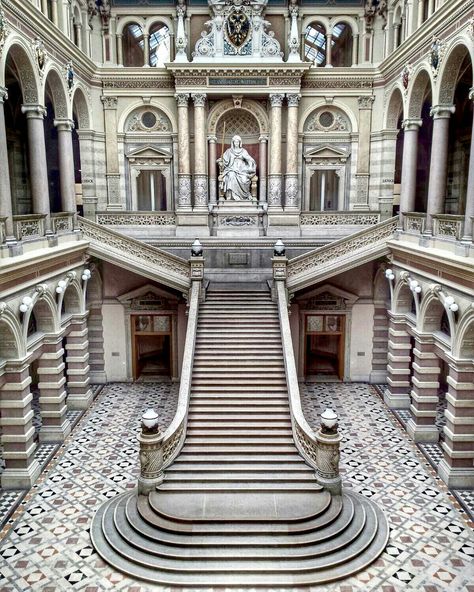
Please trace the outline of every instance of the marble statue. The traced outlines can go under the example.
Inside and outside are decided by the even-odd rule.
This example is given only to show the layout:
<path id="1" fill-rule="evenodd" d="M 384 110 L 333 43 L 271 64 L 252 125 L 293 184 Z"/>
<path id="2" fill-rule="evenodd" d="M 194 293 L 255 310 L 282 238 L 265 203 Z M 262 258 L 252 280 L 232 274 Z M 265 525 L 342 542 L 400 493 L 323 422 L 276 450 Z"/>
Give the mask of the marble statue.
<path id="1" fill-rule="evenodd" d="M 232 139 L 230 148 L 226 150 L 222 157 L 218 161 L 221 171 L 221 189 L 226 200 L 233 200 L 238 201 L 251 199 L 251 183 L 256 171 L 256 162 L 242 146 L 241 136 L 235 135 Z"/>

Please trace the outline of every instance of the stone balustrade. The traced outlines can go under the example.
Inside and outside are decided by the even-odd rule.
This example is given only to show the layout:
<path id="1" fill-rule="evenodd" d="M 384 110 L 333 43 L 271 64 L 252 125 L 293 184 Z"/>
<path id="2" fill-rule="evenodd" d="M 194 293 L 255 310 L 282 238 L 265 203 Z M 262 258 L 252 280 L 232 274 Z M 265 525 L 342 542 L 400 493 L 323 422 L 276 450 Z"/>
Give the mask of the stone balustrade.
<path id="1" fill-rule="evenodd" d="M 13 216 L 14 229 L 14 233 L 17 240 L 23 240 L 34 239 L 42 237 L 45 235 L 45 220 L 46 216 L 43 214 L 29 214 L 27 215 L 21 215 Z"/>
<path id="2" fill-rule="evenodd" d="M 171 226 L 176 225 L 176 214 L 173 212 L 146 212 L 142 211 L 138 212 L 125 211 L 120 213 L 98 212 L 96 214 L 96 223 L 101 225 L 112 226 Z"/>
<path id="3" fill-rule="evenodd" d="M 464 223 L 464 216 L 459 215 L 439 214 L 434 216 L 434 235 L 443 238 L 455 240 L 460 240 L 462 236 Z"/>
<path id="4" fill-rule="evenodd" d="M 306 226 L 336 226 L 343 225 L 366 226 L 374 225 L 380 222 L 380 213 L 376 212 L 360 213 L 356 213 L 349 211 L 335 211 L 333 212 L 302 212 L 300 216 L 300 224 Z"/>
<path id="5" fill-rule="evenodd" d="M 412 234 L 422 234 L 424 230 L 425 224 L 426 214 L 422 213 L 415 212 L 411 212 L 404 215 L 404 228 L 405 232 Z"/>

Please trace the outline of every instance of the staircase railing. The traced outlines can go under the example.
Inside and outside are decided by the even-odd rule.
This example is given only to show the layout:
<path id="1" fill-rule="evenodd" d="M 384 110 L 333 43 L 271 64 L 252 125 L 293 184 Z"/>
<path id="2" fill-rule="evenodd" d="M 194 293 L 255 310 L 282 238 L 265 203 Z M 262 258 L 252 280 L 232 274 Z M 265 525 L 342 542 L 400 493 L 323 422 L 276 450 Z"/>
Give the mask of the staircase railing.
<path id="1" fill-rule="evenodd" d="M 337 261 L 337 272 L 340 273 L 354 266 L 388 253 L 387 240 L 391 238 L 397 227 L 399 217 L 394 217 L 385 221 L 355 233 L 322 247 L 289 260 L 287 268 L 287 287 L 292 292 L 299 290 L 334 273 L 335 264 Z"/>
<path id="2" fill-rule="evenodd" d="M 107 261 L 118 264 L 131 270 L 139 269 L 141 274 L 176 289 L 187 292 L 191 284 L 189 262 L 179 257 L 113 230 L 78 216 L 78 225 L 84 237 L 90 241 L 89 252 Z"/>

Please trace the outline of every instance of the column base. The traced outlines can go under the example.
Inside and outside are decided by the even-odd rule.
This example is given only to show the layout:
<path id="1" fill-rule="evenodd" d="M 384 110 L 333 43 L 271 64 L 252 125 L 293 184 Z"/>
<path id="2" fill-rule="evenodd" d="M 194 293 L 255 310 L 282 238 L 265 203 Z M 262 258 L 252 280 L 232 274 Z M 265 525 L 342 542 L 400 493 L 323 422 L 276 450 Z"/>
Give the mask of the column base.
<path id="1" fill-rule="evenodd" d="M 370 374 L 369 380 L 371 384 L 382 384 L 386 383 L 387 377 L 387 371 L 385 370 L 373 370 Z"/>
<path id="2" fill-rule="evenodd" d="M 61 425 L 62 426 L 42 426 L 39 433 L 39 442 L 58 443 L 62 443 L 71 432 L 71 425 L 68 419 L 65 419 Z"/>
<path id="3" fill-rule="evenodd" d="M 107 382 L 107 376 L 105 372 L 106 371 L 90 371 L 89 375 L 90 377 L 90 382 L 93 384 L 106 384 Z"/>
<path id="4" fill-rule="evenodd" d="M 67 406 L 69 410 L 83 410 L 88 409 L 93 400 L 93 395 L 92 390 L 89 389 L 86 394 L 83 395 L 69 394 L 67 398 Z"/>
<path id="5" fill-rule="evenodd" d="M 474 488 L 474 467 L 468 467 L 456 468 L 449 465 L 444 458 L 443 458 L 438 466 L 438 475 L 446 484 L 450 488 Z"/>
<path id="6" fill-rule="evenodd" d="M 138 479 L 138 495 L 147 495 L 156 489 L 156 487 L 162 483 L 164 478 L 163 472 L 159 474 L 161 475 L 153 479 L 148 479 L 140 476 Z"/>
<path id="7" fill-rule="evenodd" d="M 416 424 L 414 420 L 410 419 L 407 424 L 406 428 L 407 432 L 414 442 L 421 443 L 425 442 L 428 443 L 437 443 L 439 440 L 439 432 L 438 428 L 434 425 L 420 425 Z"/>
<path id="8" fill-rule="evenodd" d="M 342 491 L 342 480 L 341 476 L 336 477 L 331 479 L 321 477 L 317 472 L 315 474 L 317 482 L 333 495 L 341 495 Z"/>
<path id="9" fill-rule="evenodd" d="M 38 478 L 41 472 L 41 468 L 37 460 L 35 458 L 27 468 L 6 468 L 1 476 L 1 487 L 6 490 L 25 489 L 30 489 Z"/>
<path id="10" fill-rule="evenodd" d="M 395 394 L 391 393 L 387 388 L 384 393 L 384 401 L 387 406 L 392 409 L 409 409 L 411 404 L 410 394 L 403 394 L 399 393 Z"/>

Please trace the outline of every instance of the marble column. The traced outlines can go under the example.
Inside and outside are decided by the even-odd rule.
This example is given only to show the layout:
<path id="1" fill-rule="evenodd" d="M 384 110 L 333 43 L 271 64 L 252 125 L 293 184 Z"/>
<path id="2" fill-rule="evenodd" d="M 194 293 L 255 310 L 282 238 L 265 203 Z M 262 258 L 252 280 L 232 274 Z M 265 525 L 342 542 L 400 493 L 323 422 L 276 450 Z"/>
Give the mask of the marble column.
<path id="1" fill-rule="evenodd" d="M 259 182 L 259 202 L 263 204 L 267 202 L 267 150 L 268 136 L 263 135 L 259 137 L 259 168 L 258 172 Z"/>
<path id="2" fill-rule="evenodd" d="M 356 201 L 354 205 L 354 209 L 358 209 L 365 210 L 369 209 L 369 182 L 370 160 L 371 127 L 372 113 L 372 107 L 375 97 L 371 96 L 362 96 L 358 98 L 359 110 L 359 132 L 356 179 Z"/>
<path id="3" fill-rule="evenodd" d="M 442 212 L 444 208 L 444 203 L 446 195 L 449 140 L 449 127 L 451 114 L 455 111 L 455 106 L 443 106 L 439 105 L 432 108 L 431 113 L 434 119 L 433 125 L 432 142 L 428 195 L 427 214 L 424 234 L 428 235 L 432 235 L 433 229 L 434 216 Z"/>
<path id="4" fill-rule="evenodd" d="M 82 50 L 82 28 L 80 24 L 75 23 L 74 26 L 74 39 L 78 48 L 78 49 Z"/>
<path id="5" fill-rule="evenodd" d="M 418 7 L 418 21 L 417 23 L 418 29 L 423 23 L 424 5 L 426 0 L 419 0 Z"/>
<path id="6" fill-rule="evenodd" d="M 41 0 L 41 9 L 42 13 L 46 16 L 48 16 L 48 4 L 47 0 Z"/>
<path id="7" fill-rule="evenodd" d="M 300 98 L 300 94 L 289 94 L 287 97 L 288 106 L 287 113 L 287 125 L 286 144 L 287 150 L 285 184 L 285 208 L 295 209 L 300 210 L 299 188 L 298 177 L 298 109 Z"/>
<path id="8" fill-rule="evenodd" d="M 411 338 L 407 330 L 406 322 L 404 318 L 399 318 L 389 311 L 389 338 L 388 345 L 387 388 L 384 394 L 384 400 L 388 407 L 393 408 L 408 409 L 410 405 L 411 375 Z"/>
<path id="9" fill-rule="evenodd" d="M 358 64 L 358 57 L 359 41 L 359 37 L 358 33 L 353 35 L 352 50 L 352 66 L 354 66 Z"/>
<path id="10" fill-rule="evenodd" d="M 206 95 L 201 93 L 191 94 L 194 105 L 194 197 L 194 210 L 201 210 L 207 209 L 208 196 L 207 187 L 208 181 L 206 171 L 206 115 L 205 111 Z"/>
<path id="11" fill-rule="evenodd" d="M 150 64 L 150 55 L 149 34 L 145 33 L 143 34 L 144 52 L 144 66 L 149 68 Z"/>
<path id="12" fill-rule="evenodd" d="M 474 370 L 471 360 L 458 360 L 454 359 L 449 362 L 449 367 L 446 418 L 446 425 L 444 429 L 445 440 L 442 444 L 444 456 L 438 467 L 438 474 L 449 487 L 460 488 L 474 488 Z"/>
<path id="13" fill-rule="evenodd" d="M 403 217 L 406 213 L 413 212 L 415 207 L 418 152 L 418 138 L 420 126 L 422 125 L 422 120 L 410 119 L 405 119 L 402 124 L 404 136 L 403 145 L 403 154 L 401 180 L 400 209 L 400 221 L 399 226 L 403 228 Z"/>
<path id="14" fill-rule="evenodd" d="M 424 335 L 415 335 L 415 346 L 413 350 L 413 369 L 410 412 L 412 416 L 407 425 L 407 431 L 415 442 L 437 442 L 439 438 L 439 431 L 435 424 L 438 400 L 440 361 L 435 352 L 432 336 Z"/>
<path id="15" fill-rule="evenodd" d="M 282 173 L 281 169 L 282 143 L 282 106 L 284 94 L 271 94 L 270 97 L 271 106 L 270 125 L 271 134 L 270 139 L 270 161 L 268 181 L 268 203 L 270 208 L 281 208 L 282 204 Z"/>
<path id="16" fill-rule="evenodd" d="M 59 27 L 58 7 L 58 0 L 52 0 L 52 20 L 55 26 Z"/>
<path id="17" fill-rule="evenodd" d="M 90 388 L 89 363 L 89 348 L 87 319 L 75 322 L 66 338 L 67 385 L 67 405 L 69 409 L 87 409 L 91 403 L 93 398 L 92 392 Z"/>
<path id="18" fill-rule="evenodd" d="M 120 175 L 118 149 L 117 128 L 116 116 L 118 99 L 113 96 L 101 96 L 104 109 L 105 135 L 106 141 L 106 163 L 107 195 L 107 210 L 120 210 L 124 209 L 120 199 Z"/>
<path id="19" fill-rule="evenodd" d="M 35 429 L 32 422 L 34 414 L 31 407 L 32 397 L 30 389 L 31 381 L 29 363 L 8 363 L 3 377 L 3 385 L 0 390 L 0 401 L 1 415 L 0 422 L 2 435 L 1 440 L 3 451 L 2 456 L 5 462 L 5 468 L 1 476 L 1 486 L 5 489 L 29 489 L 40 475 L 40 467 L 35 455 L 36 444 L 34 439 Z"/>
<path id="20" fill-rule="evenodd" d="M 72 140 L 72 130 L 74 127 L 74 123 L 72 120 L 65 119 L 61 120 L 55 120 L 54 125 L 56 126 L 58 134 L 58 148 L 59 164 L 60 184 L 62 212 L 76 213 L 75 181 L 74 158 Z"/>
<path id="21" fill-rule="evenodd" d="M 21 107 L 22 112 L 26 114 L 27 122 L 28 144 L 28 161 L 30 176 L 30 182 L 33 206 L 33 213 L 37 214 L 41 214 L 45 216 L 45 226 L 46 234 L 51 234 L 51 224 L 48 173 L 44 129 L 44 117 L 46 114 L 46 109 L 40 105 L 25 105 Z"/>
<path id="22" fill-rule="evenodd" d="M 175 97 L 177 101 L 178 119 L 178 208 L 182 208 L 191 209 L 191 195 L 192 191 L 191 186 L 190 160 L 189 139 L 188 94 L 177 94 Z"/>
<path id="23" fill-rule="evenodd" d="M 42 423 L 39 435 L 40 441 L 55 442 L 63 442 L 72 429 L 67 416 L 66 393 L 65 387 L 66 379 L 64 375 L 65 366 L 63 358 L 62 338 L 56 341 L 45 342 L 43 346 L 43 352 L 38 361 L 39 391 L 39 400 Z"/>
<path id="24" fill-rule="evenodd" d="M 429 0 L 428 9 L 428 17 L 432 16 L 435 10 L 435 0 Z"/>
<path id="25" fill-rule="evenodd" d="M 6 129 L 4 111 L 4 101 L 8 99 L 7 89 L 0 86 L 0 170 L 5 172 L 0 177 L 0 217 L 6 217 L 5 224 L 6 242 L 11 244 L 16 243 L 16 239 L 14 235 L 12 212 L 12 197 L 9 171 L 8 150 L 6 135 Z"/>
<path id="26" fill-rule="evenodd" d="M 123 44 L 122 40 L 123 38 L 122 34 L 117 33 L 116 38 L 117 58 L 117 65 L 122 66 L 123 66 Z"/>
<path id="27" fill-rule="evenodd" d="M 326 36 L 326 67 L 332 67 L 332 35 L 333 34 L 329 33 Z"/>
<path id="28" fill-rule="evenodd" d="M 208 150 L 209 158 L 209 201 L 212 205 L 217 203 L 217 180 L 218 176 L 217 171 L 217 136 L 209 136 L 208 139 L 209 152 Z"/>
<path id="29" fill-rule="evenodd" d="M 469 166 L 468 180 L 466 200 L 465 216 L 463 236 L 462 240 L 465 242 L 470 242 L 474 240 L 473 231 L 474 205 L 474 119 L 471 135 L 470 155 Z M 469 98 L 474 101 L 474 88 L 470 90 Z"/>

